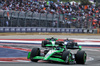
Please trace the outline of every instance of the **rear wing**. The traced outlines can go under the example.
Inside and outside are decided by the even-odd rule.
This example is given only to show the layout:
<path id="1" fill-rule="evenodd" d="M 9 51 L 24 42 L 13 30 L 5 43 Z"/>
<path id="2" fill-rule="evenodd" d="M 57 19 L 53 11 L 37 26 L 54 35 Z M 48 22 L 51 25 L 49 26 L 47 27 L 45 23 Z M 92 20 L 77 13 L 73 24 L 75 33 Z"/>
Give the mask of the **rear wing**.
<path id="1" fill-rule="evenodd" d="M 54 41 L 58 40 L 58 38 L 45 38 L 45 39 L 51 41 L 49 40 Z"/>

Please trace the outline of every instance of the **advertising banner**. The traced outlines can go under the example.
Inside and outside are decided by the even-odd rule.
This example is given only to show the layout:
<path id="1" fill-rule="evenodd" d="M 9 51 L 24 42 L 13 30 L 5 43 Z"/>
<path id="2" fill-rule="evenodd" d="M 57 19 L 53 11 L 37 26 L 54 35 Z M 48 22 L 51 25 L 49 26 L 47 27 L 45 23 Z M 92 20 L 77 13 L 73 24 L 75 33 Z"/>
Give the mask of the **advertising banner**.
<path id="1" fill-rule="evenodd" d="M 26 32 L 32 32 L 32 28 L 26 28 Z"/>
<path id="2" fill-rule="evenodd" d="M 10 29 L 8 28 L 4 28 L 4 32 L 10 32 Z"/>
<path id="3" fill-rule="evenodd" d="M 21 32 L 26 32 L 26 28 L 21 28 Z"/>
<path id="4" fill-rule="evenodd" d="M 21 28 L 16 28 L 16 32 L 21 32 Z"/>
<path id="5" fill-rule="evenodd" d="M 67 32 L 64 33 L 70 33 L 70 30 L 68 29 L 64 30 Z"/>
<path id="6" fill-rule="evenodd" d="M 0 32 L 49 32 L 53 33 L 51 32 L 56 33 L 93 33 L 93 30 L 91 29 L 83 29 L 79 28 L 81 29 L 77 28 L 50 28 L 36 27 L 0 27 Z"/>
<path id="7" fill-rule="evenodd" d="M 52 28 L 52 31 L 50 31 L 55 33 L 56 31 L 57 33 L 56 28 Z"/>
<path id="8" fill-rule="evenodd" d="M 65 33 L 66 32 L 65 28 L 61 28 L 61 33 Z"/>
<path id="9" fill-rule="evenodd" d="M 36 28 L 37 30 L 37 32 L 42 32 L 42 28 Z"/>
<path id="10" fill-rule="evenodd" d="M 52 28 L 46 28 L 47 30 L 47 32 L 52 32 Z"/>
<path id="11" fill-rule="evenodd" d="M 42 31 L 40 32 L 47 32 L 47 29 L 46 28 L 42 28 Z"/>
<path id="12" fill-rule="evenodd" d="M 0 28 L 0 32 L 4 32 L 4 28 Z"/>
<path id="13" fill-rule="evenodd" d="M 16 32 L 16 28 L 9 28 L 11 32 Z"/>
<path id="14" fill-rule="evenodd" d="M 61 29 L 59 28 L 55 30 L 58 32 L 56 33 L 60 33 L 61 31 Z"/>
<path id="15" fill-rule="evenodd" d="M 32 28 L 31 31 L 32 32 L 37 32 L 37 29 L 36 28 Z"/>

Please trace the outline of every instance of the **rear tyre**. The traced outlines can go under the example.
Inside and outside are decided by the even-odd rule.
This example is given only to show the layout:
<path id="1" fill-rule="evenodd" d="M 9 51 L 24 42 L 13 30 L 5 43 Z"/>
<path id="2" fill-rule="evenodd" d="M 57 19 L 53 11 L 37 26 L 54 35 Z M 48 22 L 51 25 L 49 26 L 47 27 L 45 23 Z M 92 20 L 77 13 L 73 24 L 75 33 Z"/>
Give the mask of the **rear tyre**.
<path id="1" fill-rule="evenodd" d="M 77 59 L 75 59 L 77 64 L 85 64 L 87 55 L 85 52 L 86 51 L 78 51 L 75 58 Z"/>
<path id="2" fill-rule="evenodd" d="M 30 60 L 33 62 L 37 62 L 39 60 L 37 59 L 33 59 L 33 57 L 38 56 L 40 56 L 40 49 L 38 48 L 33 48 L 31 51 Z"/>
<path id="3" fill-rule="evenodd" d="M 71 59 L 71 55 L 70 51 L 64 51 L 62 55 L 62 58 L 65 62 L 66 63 L 70 64 Z"/>
<path id="4" fill-rule="evenodd" d="M 44 42 L 43 40 L 41 46 L 43 47 L 47 47 L 45 46 L 47 43 L 46 39 Z"/>

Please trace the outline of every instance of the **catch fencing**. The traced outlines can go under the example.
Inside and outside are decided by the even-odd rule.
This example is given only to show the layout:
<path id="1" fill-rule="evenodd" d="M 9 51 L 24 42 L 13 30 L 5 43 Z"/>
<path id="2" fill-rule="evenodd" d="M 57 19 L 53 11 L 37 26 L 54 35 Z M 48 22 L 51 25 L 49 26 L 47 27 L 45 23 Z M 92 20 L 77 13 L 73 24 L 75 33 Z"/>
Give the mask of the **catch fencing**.
<path id="1" fill-rule="evenodd" d="M 83 16 L 79 17 L 81 16 L 70 16 L 67 14 L 63 14 L 47 13 L 42 13 L 32 12 L 28 11 L 30 12 L 16 11 L 10 11 L 0 10 L 0 32 L 43 32 L 44 29 L 44 32 L 58 32 L 63 33 L 61 32 L 67 33 L 65 32 L 70 33 L 92 33 L 96 32 L 97 34 L 97 30 L 94 30 L 93 28 L 92 21 L 93 17 L 90 17 L 92 16 L 86 18 Z M 88 20 L 91 19 L 91 21 Z M 18 29 L 19 31 L 16 30 Z M 29 29 L 30 31 L 27 30 Z M 26 31 L 23 31 L 24 30 Z M 39 30 L 41 31 L 38 31 Z M 51 31 L 48 31 L 49 30 Z"/>
<path id="2" fill-rule="evenodd" d="M 89 22 L 88 18 L 92 18 L 94 17 L 89 17 L 85 18 L 85 19 L 84 21 L 84 16 L 80 17 L 81 16 L 70 16 L 66 14 L 62 14 L 48 13 L 39 13 L 35 12 L 34 13 L 32 12 L 15 11 L 6 11 L 2 10 L 1 12 L 0 10 L 0 27 L 47 27 L 62 28 L 86 28 L 90 29 L 94 26 L 92 26 L 92 22 Z M 75 19 L 77 21 L 74 21 L 74 17 Z M 77 20 L 80 19 L 80 21 Z"/>

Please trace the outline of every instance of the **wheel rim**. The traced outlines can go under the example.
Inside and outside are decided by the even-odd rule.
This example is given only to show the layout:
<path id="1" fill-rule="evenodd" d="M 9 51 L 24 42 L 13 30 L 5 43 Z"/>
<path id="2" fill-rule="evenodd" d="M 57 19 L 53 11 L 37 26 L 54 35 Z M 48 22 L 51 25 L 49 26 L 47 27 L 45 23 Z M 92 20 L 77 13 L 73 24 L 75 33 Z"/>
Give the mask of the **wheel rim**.
<path id="1" fill-rule="evenodd" d="M 67 56 L 66 63 L 70 64 L 71 60 L 71 54 L 70 54 Z"/>

